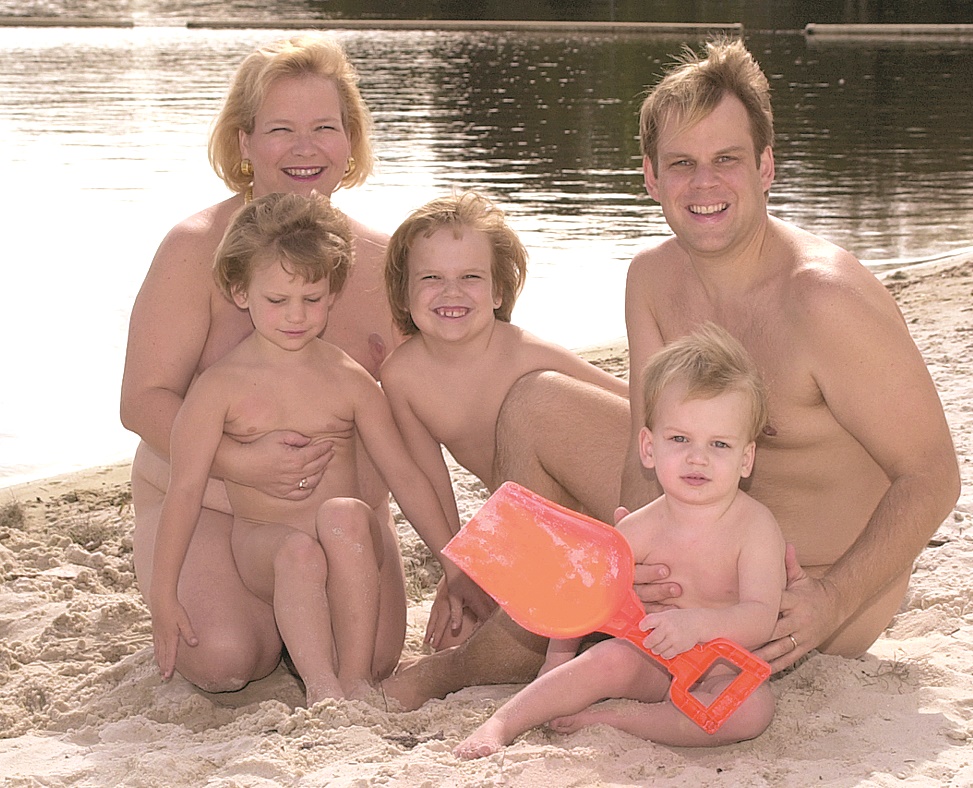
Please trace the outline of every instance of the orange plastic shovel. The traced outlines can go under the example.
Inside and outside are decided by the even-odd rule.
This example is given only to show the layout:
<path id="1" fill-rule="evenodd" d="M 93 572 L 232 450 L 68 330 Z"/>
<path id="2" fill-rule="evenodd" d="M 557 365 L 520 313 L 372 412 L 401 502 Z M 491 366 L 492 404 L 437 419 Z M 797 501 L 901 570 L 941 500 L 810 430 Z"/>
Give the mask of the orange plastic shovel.
<path id="1" fill-rule="evenodd" d="M 738 645 L 722 638 L 698 645 L 670 660 L 651 653 L 643 644 L 646 634 L 637 627 L 645 612 L 633 588 L 635 562 L 628 542 L 614 528 L 554 503 L 512 482 L 505 482 L 442 551 L 488 593 L 522 627 L 545 637 L 571 638 L 599 631 L 630 641 L 667 668 L 673 678 L 669 691 L 673 703 L 705 731 L 713 734 L 733 712 L 770 674 L 770 665 Z M 689 691 L 719 659 L 738 667 L 740 673 L 708 707 Z"/>

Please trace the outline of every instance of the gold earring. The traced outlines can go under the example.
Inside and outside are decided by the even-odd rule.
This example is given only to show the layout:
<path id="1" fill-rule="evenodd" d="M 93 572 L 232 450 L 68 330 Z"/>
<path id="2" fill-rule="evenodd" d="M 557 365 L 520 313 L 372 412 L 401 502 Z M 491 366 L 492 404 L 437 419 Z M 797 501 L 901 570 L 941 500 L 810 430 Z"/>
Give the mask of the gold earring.
<path id="1" fill-rule="evenodd" d="M 354 157 L 349 156 L 347 161 L 346 168 L 344 175 L 346 177 L 353 173 L 355 169 L 356 163 Z"/>
<path id="2" fill-rule="evenodd" d="M 254 172 L 251 160 L 247 158 L 243 158 L 240 164 L 240 169 L 242 174 L 246 177 L 251 177 L 254 173 Z"/>

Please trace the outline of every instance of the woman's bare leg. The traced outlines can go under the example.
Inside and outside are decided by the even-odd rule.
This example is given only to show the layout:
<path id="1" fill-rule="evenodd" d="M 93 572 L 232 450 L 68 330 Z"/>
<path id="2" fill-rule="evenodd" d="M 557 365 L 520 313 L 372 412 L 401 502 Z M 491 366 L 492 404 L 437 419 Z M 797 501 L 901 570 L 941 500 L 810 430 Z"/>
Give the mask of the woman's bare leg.
<path id="1" fill-rule="evenodd" d="M 204 508 L 189 548 L 179 581 L 178 596 L 190 617 L 200 641 L 196 647 L 180 644 L 175 668 L 186 679 L 205 691 L 218 692 L 239 690 L 251 681 L 268 676 L 279 663 L 282 646 L 271 607 L 252 594 L 243 584 L 233 560 L 230 543 L 233 517 L 227 512 Z M 141 593 L 146 600 L 150 599 L 151 575 L 155 538 L 168 477 L 168 467 L 161 458 L 141 446 L 133 464 L 132 490 L 136 519 L 134 538 L 134 563 Z"/>

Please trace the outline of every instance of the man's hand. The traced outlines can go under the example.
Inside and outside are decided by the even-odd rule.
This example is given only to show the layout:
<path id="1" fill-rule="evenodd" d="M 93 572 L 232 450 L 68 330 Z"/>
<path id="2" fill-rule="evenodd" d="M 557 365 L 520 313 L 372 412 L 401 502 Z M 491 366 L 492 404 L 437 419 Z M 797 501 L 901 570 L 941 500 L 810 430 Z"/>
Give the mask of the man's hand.
<path id="1" fill-rule="evenodd" d="M 673 609 L 675 598 L 681 596 L 682 590 L 678 583 L 666 582 L 670 572 L 669 567 L 663 564 L 642 564 L 636 563 L 634 575 L 634 588 L 644 607 L 646 613 L 653 613 Z M 615 526 L 630 513 L 626 507 L 618 507 L 614 513 Z"/>
<path id="2" fill-rule="evenodd" d="M 753 653 L 769 663 L 774 672 L 778 672 L 792 665 L 801 657 L 819 645 L 836 632 L 841 623 L 838 618 L 835 591 L 826 581 L 814 578 L 807 574 L 798 562 L 794 546 L 788 543 L 785 554 L 785 563 L 787 582 L 782 596 L 779 617 L 770 641 Z"/>

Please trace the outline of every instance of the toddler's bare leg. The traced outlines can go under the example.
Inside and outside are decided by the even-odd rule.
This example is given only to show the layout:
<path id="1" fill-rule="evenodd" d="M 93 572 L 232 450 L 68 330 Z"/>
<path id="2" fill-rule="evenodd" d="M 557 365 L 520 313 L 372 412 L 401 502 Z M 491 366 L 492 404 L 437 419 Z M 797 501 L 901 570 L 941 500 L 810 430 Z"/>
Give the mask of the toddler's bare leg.
<path id="1" fill-rule="evenodd" d="M 551 721 L 550 727 L 557 732 L 567 734 L 591 725 L 602 724 L 614 727 L 644 739 L 669 746 L 697 747 L 720 746 L 754 738 L 764 731 L 772 719 L 774 710 L 774 696 L 765 683 L 755 691 L 714 734 L 709 734 L 693 722 L 672 703 L 667 692 L 663 700 L 641 691 L 637 685 L 633 687 L 634 692 L 614 696 L 640 701 L 634 704 L 595 706 Z M 706 678 L 692 693 L 708 706 L 732 680 L 732 676 Z"/>
<path id="2" fill-rule="evenodd" d="M 668 688 L 668 674 L 623 641 L 609 640 L 600 642 L 572 660 L 559 666 L 539 677 L 510 700 L 453 751 L 461 758 L 483 757 L 496 752 L 522 733 L 554 718 L 578 712 L 606 697 L 625 697 L 634 693 L 658 699 L 664 696 Z"/>
<path id="3" fill-rule="evenodd" d="M 371 687 L 380 607 L 380 567 L 383 561 L 384 544 L 382 532 L 372 509 L 361 500 L 350 498 L 333 498 L 322 504 L 318 511 L 315 524 L 317 535 L 327 558 L 328 573 L 327 590 L 336 654 L 339 681 L 347 697 L 364 697 Z"/>

